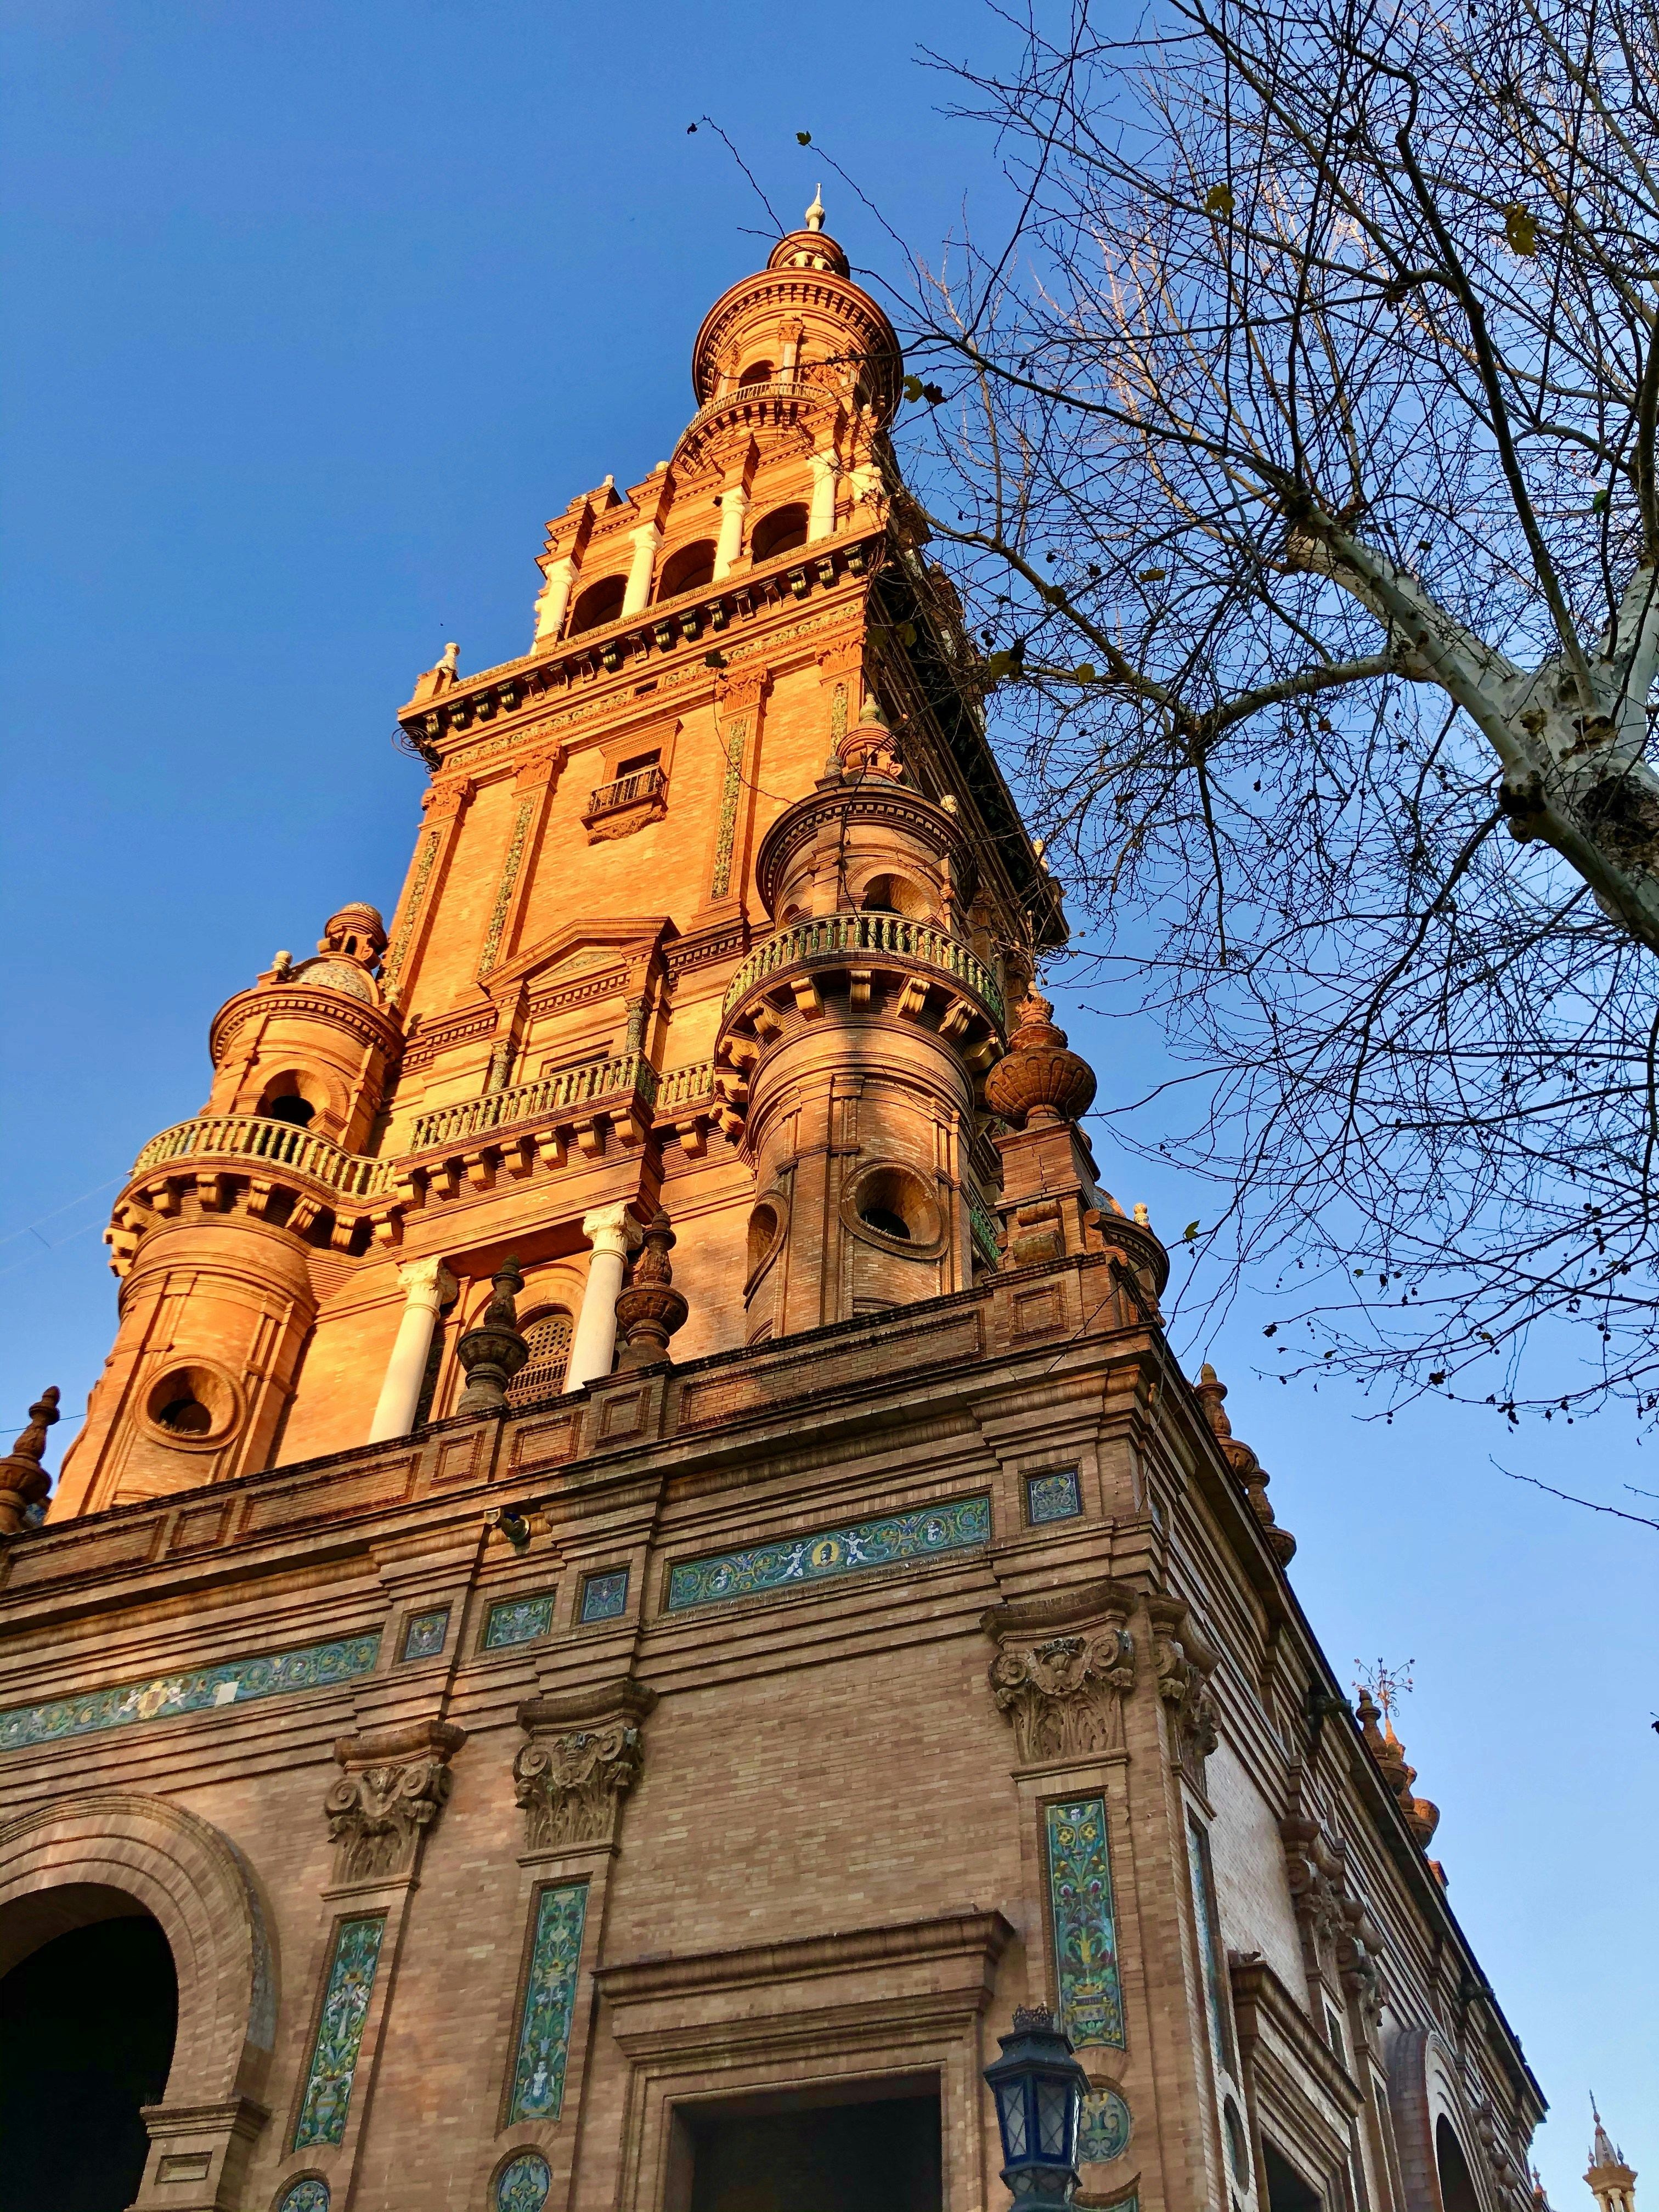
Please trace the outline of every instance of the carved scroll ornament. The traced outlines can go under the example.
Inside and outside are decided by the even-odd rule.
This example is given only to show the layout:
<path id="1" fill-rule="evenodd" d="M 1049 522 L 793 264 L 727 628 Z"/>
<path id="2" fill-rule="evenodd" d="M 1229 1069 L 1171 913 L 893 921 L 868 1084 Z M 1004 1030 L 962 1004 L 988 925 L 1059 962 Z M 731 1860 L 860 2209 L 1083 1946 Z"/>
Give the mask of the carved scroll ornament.
<path id="1" fill-rule="evenodd" d="M 529 1738 L 514 1762 L 515 1801 L 526 1815 L 526 1850 L 535 1852 L 614 1841 L 621 1802 L 638 1777 L 643 1759 L 641 1724 L 656 1702 L 655 1693 L 630 1677 L 598 1689 L 531 1700 L 519 1707 L 519 1718 Z"/>
<path id="2" fill-rule="evenodd" d="M 1153 1656 L 1168 1723 L 1171 1757 L 1194 1788 L 1204 1790 L 1205 1763 L 1218 1742 L 1214 1702 L 1207 1686 L 1218 1658 L 1200 1630 L 1183 1599 L 1157 1595 L 1148 1601 L 1154 1633 Z"/>
<path id="3" fill-rule="evenodd" d="M 981 1625 L 1000 1646 L 988 1672 L 996 1706 L 1013 1721 L 1018 1760 L 1024 1765 L 1082 1758 L 1124 1748 L 1123 1700 L 1134 1688 L 1136 1658 L 1134 1639 L 1127 1625 L 1133 1602 L 1133 1592 L 1112 1582 L 1094 1582 L 1049 1599 L 1018 1601 L 985 1613 Z"/>
<path id="4" fill-rule="evenodd" d="M 414 1872 L 422 1836 L 437 1818 L 453 1786 L 448 1762 L 467 1740 L 465 1729 L 441 1722 L 418 1722 L 341 1738 L 335 1745 L 335 1758 L 346 1771 L 329 1790 L 324 1802 L 331 1840 L 336 1848 L 335 1883 L 340 1885 L 398 1880 Z"/>

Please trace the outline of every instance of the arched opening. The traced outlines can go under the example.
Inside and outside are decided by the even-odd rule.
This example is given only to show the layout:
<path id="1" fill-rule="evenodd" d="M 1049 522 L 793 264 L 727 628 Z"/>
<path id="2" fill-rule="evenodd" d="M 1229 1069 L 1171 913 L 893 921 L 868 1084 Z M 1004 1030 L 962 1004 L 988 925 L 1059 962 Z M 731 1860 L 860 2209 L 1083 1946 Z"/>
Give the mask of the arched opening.
<path id="1" fill-rule="evenodd" d="M 776 1207 L 769 1201 L 761 1201 L 752 1211 L 748 1225 L 747 1243 L 748 1274 L 752 1277 L 770 1253 L 779 1234 L 780 1220 Z"/>
<path id="2" fill-rule="evenodd" d="M 626 592 L 626 580 L 621 575 L 604 578 L 587 586 L 576 599 L 570 617 L 569 633 L 573 635 L 606 625 L 620 617 Z"/>
<path id="3" fill-rule="evenodd" d="M 1436 2123 L 1435 2142 L 1441 2197 L 1445 2212 L 1481 2212 L 1480 2202 L 1462 2146 L 1448 2119 L 1443 2115 Z"/>
<path id="4" fill-rule="evenodd" d="M 687 592 L 702 589 L 713 582 L 716 547 L 714 540 L 702 538 L 678 550 L 664 565 L 657 594 L 659 599 L 670 599 Z"/>
<path id="5" fill-rule="evenodd" d="M 793 504 L 772 511 L 755 527 L 750 539 L 753 561 L 761 562 L 806 544 L 809 519 L 806 505 Z"/>
<path id="6" fill-rule="evenodd" d="M 1262 2149 L 1268 2212 L 1324 2212 L 1324 2200 L 1320 2192 L 1296 2170 L 1272 2141 L 1263 2138 Z"/>
<path id="7" fill-rule="evenodd" d="M 864 911 L 890 913 L 925 923 L 932 918 L 926 894 L 915 884 L 897 875 L 884 874 L 872 878 L 865 890 L 861 902 Z"/>
<path id="8" fill-rule="evenodd" d="M 507 1402 L 514 1406 L 530 1405 L 562 1393 L 574 1329 L 574 1318 L 567 1310 L 557 1308 L 547 1310 L 521 1326 L 531 1356 L 507 1391 Z"/>
<path id="9" fill-rule="evenodd" d="M 738 389 L 741 391 L 751 389 L 771 380 L 775 374 L 775 366 L 769 360 L 761 359 L 749 364 L 739 375 Z"/>
<path id="10" fill-rule="evenodd" d="M 140 2108 L 163 2100 L 178 2025 L 178 1984 L 173 1955 L 160 1923 L 124 1892 L 78 1884 L 18 1901 L 0 1915 L 0 1957 L 16 1960 L 0 1981 L 0 2046 L 8 2053 L 0 2077 L 0 2212 L 125 2212 L 137 2193 L 149 2145 Z"/>
<path id="11" fill-rule="evenodd" d="M 228 1435 L 236 1425 L 239 1411 L 236 1391 L 227 1376 L 202 1362 L 187 1362 L 168 1367 L 150 1386 L 143 1407 L 150 1423 L 171 1437 L 204 1439 Z"/>
<path id="12" fill-rule="evenodd" d="M 896 1167 L 882 1167 L 861 1177 L 856 1188 L 855 1204 L 858 1218 L 865 1225 L 897 1242 L 931 1245 L 938 1239 L 942 1227 L 937 1206 L 919 1177 Z"/>
<path id="13" fill-rule="evenodd" d="M 263 1110 L 265 1118 L 273 1119 L 301 1127 L 309 1127 L 316 1109 L 313 1103 L 295 1093 L 285 1093 L 268 1101 Z"/>

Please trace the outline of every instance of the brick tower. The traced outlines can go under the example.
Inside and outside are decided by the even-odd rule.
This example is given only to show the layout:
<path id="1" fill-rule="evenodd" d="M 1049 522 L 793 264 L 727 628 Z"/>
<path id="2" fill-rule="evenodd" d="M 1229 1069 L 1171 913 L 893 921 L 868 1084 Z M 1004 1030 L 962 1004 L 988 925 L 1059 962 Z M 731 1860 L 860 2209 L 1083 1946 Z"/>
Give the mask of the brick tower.
<path id="1" fill-rule="evenodd" d="M 307 959 L 284 953 L 215 1017 L 206 1104 L 143 1148 L 109 1229 L 120 1323 L 42 1526 L 49 1392 L 0 1470 L 0 1999 L 21 2016 L 81 1977 L 122 1987 L 125 2035 L 151 2071 L 75 2135 L 130 2144 L 106 2201 L 188 2212 L 975 2211 L 1005 2199 L 986 2067 L 1019 2005 L 1053 2007 L 1087 2072 L 1077 2202 L 1145 2212 L 1523 2212 L 1539 2093 L 1453 1917 L 1398 1745 L 1350 1711 L 1285 1578 L 1293 1550 L 1210 1371 L 1189 1386 L 1161 1334 L 1164 1247 L 1104 1191 L 1080 1122 L 1095 1086 L 1033 982 L 1066 922 L 986 744 L 979 666 L 887 444 L 901 355 L 813 204 L 805 223 L 714 306 L 693 347 L 694 415 L 667 459 L 625 493 L 608 478 L 549 526 L 529 653 L 465 677 L 452 647 L 398 717 L 428 782 L 397 909 L 343 906 Z M 0 2127 L 46 2202 L 62 2182 L 31 2056 L 0 2087 Z"/>

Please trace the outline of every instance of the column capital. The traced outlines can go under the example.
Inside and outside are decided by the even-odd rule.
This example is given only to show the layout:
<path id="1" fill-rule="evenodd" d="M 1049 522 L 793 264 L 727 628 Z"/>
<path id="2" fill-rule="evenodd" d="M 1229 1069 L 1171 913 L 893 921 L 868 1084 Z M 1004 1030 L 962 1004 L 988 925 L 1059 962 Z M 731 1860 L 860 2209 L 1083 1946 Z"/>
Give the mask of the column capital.
<path id="1" fill-rule="evenodd" d="M 623 1257 L 640 1246 L 644 1235 L 641 1226 L 629 1211 L 626 1201 L 588 1212 L 582 1219 L 581 1232 L 592 1243 L 595 1251 Z"/>
<path id="2" fill-rule="evenodd" d="M 447 1298 L 454 1295 L 459 1286 L 441 1258 L 431 1257 L 402 1262 L 396 1270 L 408 1304 L 414 1306 L 426 1305 L 434 1311 Z"/>
<path id="3" fill-rule="evenodd" d="M 629 533 L 631 541 L 636 547 L 647 544 L 653 549 L 661 543 L 663 533 L 660 525 L 653 520 L 641 524 Z"/>

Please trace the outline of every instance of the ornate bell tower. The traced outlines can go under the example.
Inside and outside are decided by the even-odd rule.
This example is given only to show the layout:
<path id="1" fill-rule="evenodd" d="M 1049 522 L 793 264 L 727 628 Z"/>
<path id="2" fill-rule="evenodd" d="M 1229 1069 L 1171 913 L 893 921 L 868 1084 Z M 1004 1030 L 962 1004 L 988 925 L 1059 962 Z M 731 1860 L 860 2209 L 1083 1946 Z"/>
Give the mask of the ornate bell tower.
<path id="1" fill-rule="evenodd" d="M 677 1358 L 746 1346 L 963 1290 L 1032 1234 L 1025 1180 L 1072 1197 L 1071 1250 L 1098 1194 L 1073 1136 L 1014 1146 L 1022 1217 L 1004 1231 L 1005 1154 L 1024 1109 L 984 1091 L 1041 950 L 1064 939 L 1058 895 L 1022 829 L 987 746 L 975 663 L 949 586 L 923 556 L 886 441 L 902 368 L 891 325 L 848 270 L 816 199 L 805 223 L 713 307 L 692 348 L 695 414 L 665 461 L 627 491 L 608 478 L 549 524 L 530 653 L 472 677 L 451 647 L 401 713 L 404 744 L 430 774 L 409 872 L 390 929 L 363 904 L 331 916 L 312 959 L 283 954 L 211 1024 L 212 1091 L 203 1111 L 144 1146 L 107 1232 L 121 1291 L 118 1340 L 52 1507 L 57 1517 L 395 1437 L 465 1403 L 459 1346 L 505 1259 L 524 1269 L 519 1312 L 533 1343 L 514 1401 L 608 1376 L 618 1352 L 616 1302 L 658 1210 L 673 1217 L 686 1316 Z"/>

